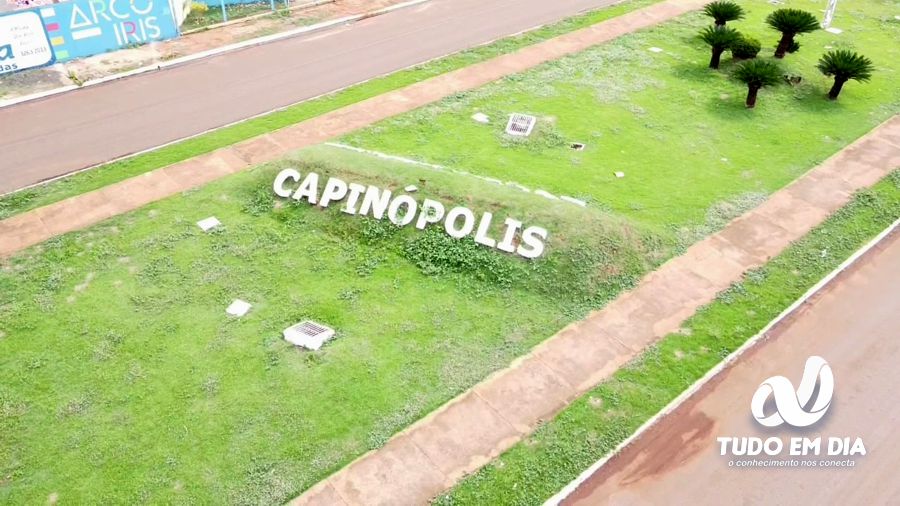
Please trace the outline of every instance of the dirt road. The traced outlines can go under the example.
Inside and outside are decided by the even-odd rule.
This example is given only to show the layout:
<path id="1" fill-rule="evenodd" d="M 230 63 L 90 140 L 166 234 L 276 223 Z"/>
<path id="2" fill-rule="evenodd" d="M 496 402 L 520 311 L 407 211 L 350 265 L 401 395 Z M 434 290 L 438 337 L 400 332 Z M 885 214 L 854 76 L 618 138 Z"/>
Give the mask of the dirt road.
<path id="1" fill-rule="evenodd" d="M 789 319 L 774 329 L 769 339 L 756 346 L 697 393 L 595 473 L 561 503 L 566 505 L 723 504 L 900 504 L 900 481 L 894 476 L 900 467 L 900 367 L 896 364 L 900 353 L 900 233 L 895 232 Z M 798 386 L 806 358 L 815 354 L 827 359 L 834 373 L 834 397 L 826 416 L 816 424 L 803 429 L 767 428 L 756 423 L 750 411 L 751 399 L 760 382 L 774 375 L 784 375 Z M 868 454 L 852 458 L 856 466 L 840 468 L 729 468 L 729 460 L 748 458 L 721 456 L 716 438 L 720 436 L 777 437 L 862 437 Z"/>
<path id="2" fill-rule="evenodd" d="M 433 0 L 423 4 L 361 21 L 352 25 L 269 43 L 169 68 L 0 109 L 0 138 L 3 144 L 0 159 L 0 194 L 37 182 L 209 130 L 403 68 L 595 8 L 614 3 L 616 0 Z"/>

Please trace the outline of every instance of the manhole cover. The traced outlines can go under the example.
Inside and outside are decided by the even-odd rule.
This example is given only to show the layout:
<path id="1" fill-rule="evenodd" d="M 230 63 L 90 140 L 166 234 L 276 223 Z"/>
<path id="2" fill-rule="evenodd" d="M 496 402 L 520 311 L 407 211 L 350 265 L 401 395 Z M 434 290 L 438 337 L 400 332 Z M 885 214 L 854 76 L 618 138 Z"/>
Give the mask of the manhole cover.
<path id="1" fill-rule="evenodd" d="M 334 330 L 322 324 L 309 320 L 305 320 L 286 329 L 283 332 L 284 339 L 295 345 L 304 347 L 313 350 L 318 350 L 324 343 L 335 335 Z"/>
<path id="2" fill-rule="evenodd" d="M 536 122 L 536 117 L 529 115 L 516 113 L 511 115 L 506 128 L 506 133 L 515 136 L 529 136 L 531 133 Z"/>

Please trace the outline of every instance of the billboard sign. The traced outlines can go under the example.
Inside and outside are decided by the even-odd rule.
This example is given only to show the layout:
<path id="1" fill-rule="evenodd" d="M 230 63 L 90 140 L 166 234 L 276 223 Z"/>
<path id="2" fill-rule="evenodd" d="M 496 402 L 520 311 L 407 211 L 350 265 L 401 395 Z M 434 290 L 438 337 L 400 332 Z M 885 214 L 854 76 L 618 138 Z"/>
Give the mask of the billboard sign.
<path id="1" fill-rule="evenodd" d="M 54 53 L 51 47 L 51 43 L 41 18 L 36 10 L 27 10 L 0 14 L 0 75 L 51 64 L 55 61 Z"/>
<path id="2" fill-rule="evenodd" d="M 165 0 L 73 0 L 38 8 L 49 36 L 57 60 L 64 61 L 161 40 L 178 37 L 178 31 L 169 2 Z"/>

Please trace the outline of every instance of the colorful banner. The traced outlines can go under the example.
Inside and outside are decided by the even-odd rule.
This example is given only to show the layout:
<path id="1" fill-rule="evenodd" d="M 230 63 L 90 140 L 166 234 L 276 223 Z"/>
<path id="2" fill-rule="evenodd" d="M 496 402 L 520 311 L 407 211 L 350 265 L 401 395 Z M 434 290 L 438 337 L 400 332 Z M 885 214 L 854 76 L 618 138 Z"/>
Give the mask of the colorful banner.
<path id="1" fill-rule="evenodd" d="M 176 37 L 180 34 L 168 0 L 72 0 L 60 3 L 0 14 L 0 73 L 6 73 L 49 64 L 55 61 L 64 61 Z"/>
<path id="2" fill-rule="evenodd" d="M 47 32 L 38 13 L 32 10 L 18 11 L 0 14 L 0 75 L 4 74 L 51 64 L 54 62 L 54 55 Z"/>
<path id="3" fill-rule="evenodd" d="M 179 36 L 177 29 L 168 0 L 72 0 L 38 9 L 46 27 L 57 60 L 62 61 L 93 55 L 113 50 Z"/>

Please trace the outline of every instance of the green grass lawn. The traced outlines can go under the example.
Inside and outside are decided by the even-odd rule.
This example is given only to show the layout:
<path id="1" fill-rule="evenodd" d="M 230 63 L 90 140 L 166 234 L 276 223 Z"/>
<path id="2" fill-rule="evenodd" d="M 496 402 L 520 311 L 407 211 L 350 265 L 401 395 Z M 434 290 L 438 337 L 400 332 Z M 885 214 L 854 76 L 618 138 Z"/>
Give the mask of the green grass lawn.
<path id="1" fill-rule="evenodd" d="M 845 30 L 840 36 L 821 31 L 799 37 L 801 50 L 782 61 L 786 73 L 802 75 L 799 86 L 784 85 L 762 91 L 756 110 L 744 109 L 745 87 L 728 76 L 734 64 L 727 52 L 721 72 L 708 69 L 709 50 L 695 35 L 711 21 L 697 12 L 614 41 L 383 122 L 345 137 L 343 143 L 454 167 L 548 191 L 585 198 L 594 204 L 651 225 L 677 230 L 683 227 L 708 231 L 723 223 L 716 215 L 724 209 L 750 207 L 900 110 L 900 24 L 896 1 L 865 0 L 840 5 L 833 25 Z M 870 83 L 850 82 L 836 103 L 824 99 L 831 82 L 813 67 L 826 46 L 851 48 L 869 56 L 878 67 Z M 770 59 L 779 34 L 767 28 L 762 19 L 775 8 L 764 0 L 743 1 L 748 18 L 728 24 L 764 42 L 761 57 Z M 508 115 L 517 111 L 539 117 L 535 133 L 524 141 L 503 134 Z M 819 13 L 826 0 L 786 1 L 786 5 Z M 483 112 L 494 120 L 487 126 L 469 118 L 476 112 Z M 573 151 L 569 146 L 573 141 L 587 144 L 583 151 Z M 697 234 L 689 233 L 685 242 L 692 243 Z M 650 52 L 651 46 L 665 50 L 661 53 Z M 625 178 L 615 178 L 617 170 L 625 173 Z"/>
<path id="2" fill-rule="evenodd" d="M 328 95 L 291 106 L 279 111 L 223 128 L 146 153 L 108 164 L 25 190 L 0 197 L 0 219 L 100 188 L 146 172 L 172 164 L 260 135 L 267 133 L 378 95 L 469 65 L 480 62 L 559 35 L 576 30 L 651 4 L 657 0 L 629 0 L 616 5 L 583 14 L 519 35 L 509 37 L 385 76 L 376 78 Z"/>
<path id="3" fill-rule="evenodd" d="M 53 493 L 64 503 L 202 503 L 273 504 L 283 502 L 434 409 L 605 300 L 609 300 L 672 252 L 651 232 L 599 211 L 558 203 L 468 177 L 431 171 L 326 148 L 301 151 L 302 161 L 288 161 L 248 171 L 44 243 L 3 262 L 0 271 L 0 441 L 0 504 L 42 504 Z M 509 216 L 525 216 L 552 231 L 545 257 L 531 263 L 434 232 L 403 229 L 302 204 L 276 204 L 270 187 L 276 169 L 288 165 L 396 189 L 411 183 L 421 186 L 420 195 Z M 337 328 L 338 338 L 317 352 L 303 352 L 282 341 L 281 329 L 307 317 Z M 241 320 L 226 316 L 225 307 L 236 297 L 250 302 L 254 308 Z M 206 234 L 194 222 L 211 215 L 220 218 L 225 228 Z"/>
<path id="4" fill-rule="evenodd" d="M 685 322 L 681 332 L 669 335 L 611 378 L 580 398 L 522 442 L 436 500 L 440 505 L 540 505 L 596 461 L 614 448 L 725 357 L 746 342 L 806 291 L 868 241 L 900 217 L 900 173 L 899 169 L 871 189 L 860 192 L 854 200 L 762 268 L 750 272 Z"/>

